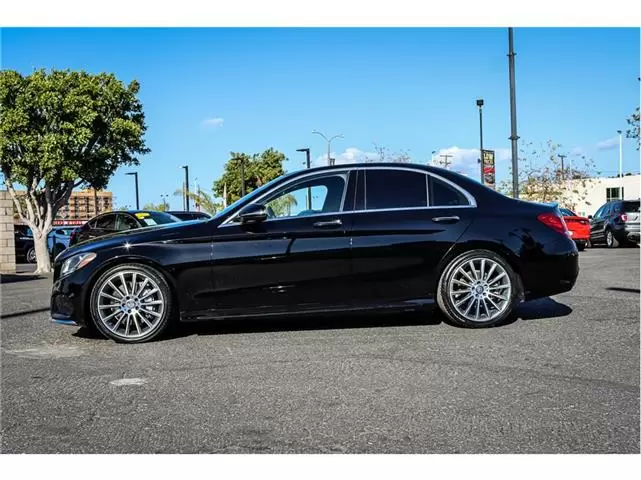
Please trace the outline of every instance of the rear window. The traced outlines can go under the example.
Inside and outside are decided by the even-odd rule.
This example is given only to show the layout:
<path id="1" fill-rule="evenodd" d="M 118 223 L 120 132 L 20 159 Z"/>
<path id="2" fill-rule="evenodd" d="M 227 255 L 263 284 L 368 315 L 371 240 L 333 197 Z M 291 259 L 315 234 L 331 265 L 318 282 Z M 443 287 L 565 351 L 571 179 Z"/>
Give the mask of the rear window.
<path id="1" fill-rule="evenodd" d="M 365 185 L 366 209 L 371 210 L 380 209 L 427 207 L 427 185 L 425 173 L 403 170 L 385 170 L 373 169 L 365 171 Z"/>
<path id="2" fill-rule="evenodd" d="M 623 202 L 623 211 L 627 213 L 639 213 L 640 203 L 639 201 L 634 202 L 627 201 Z"/>
<path id="3" fill-rule="evenodd" d="M 156 212 L 138 212 L 134 214 L 138 220 L 142 222 L 145 226 L 149 226 L 172 223 L 179 222 L 180 220 L 172 215 L 166 213 Z"/>
<path id="4" fill-rule="evenodd" d="M 467 199 L 459 190 L 448 184 L 440 180 L 430 176 L 430 184 L 429 193 L 431 206 L 460 206 L 469 205 L 469 201 Z"/>

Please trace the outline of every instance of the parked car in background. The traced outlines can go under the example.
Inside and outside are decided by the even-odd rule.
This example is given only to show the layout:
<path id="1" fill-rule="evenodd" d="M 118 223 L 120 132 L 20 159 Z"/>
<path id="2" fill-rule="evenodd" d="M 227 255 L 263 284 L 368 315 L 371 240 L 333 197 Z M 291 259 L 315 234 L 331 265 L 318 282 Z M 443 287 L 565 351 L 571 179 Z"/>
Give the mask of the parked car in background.
<path id="1" fill-rule="evenodd" d="M 213 217 L 207 213 L 203 212 L 193 211 L 169 211 L 165 212 L 172 215 L 183 221 L 196 220 L 208 220 Z"/>
<path id="2" fill-rule="evenodd" d="M 180 222 L 179 219 L 170 214 L 163 212 L 140 210 L 135 210 L 131 211 L 114 211 L 98 215 L 87 222 L 81 227 L 72 232 L 70 240 L 70 246 L 76 245 L 77 243 L 115 233 L 120 232 L 158 225 Z"/>
<path id="3" fill-rule="evenodd" d="M 590 222 L 588 218 L 579 216 L 569 209 L 563 208 L 559 208 L 572 238 L 576 244 L 579 251 L 583 251 L 587 245 L 590 239 Z"/>
<path id="4" fill-rule="evenodd" d="M 62 251 L 69 247 L 71 234 L 76 228 L 71 226 L 62 226 L 58 227 L 53 227 L 47 238 L 49 254 L 53 258 Z"/>
<path id="5" fill-rule="evenodd" d="M 590 244 L 604 244 L 611 248 L 615 248 L 621 245 L 632 244 L 637 244 L 640 240 L 640 218 L 639 216 L 640 200 L 614 200 L 607 203 L 600 207 L 594 215 L 588 217 L 590 220 Z"/>
<path id="6" fill-rule="evenodd" d="M 364 163 L 314 168 L 288 173 L 256 189 L 206 221 L 183 222 L 116 234 L 66 250 L 55 260 L 51 307 L 52 318 L 66 325 L 85 325 L 118 342 L 137 343 L 157 338 L 173 320 L 189 321 L 284 316 L 324 315 L 358 311 L 429 311 L 438 306 L 455 325 L 473 328 L 494 326 L 505 322 L 520 301 L 571 291 L 579 274 L 578 252 L 557 207 L 510 199 L 468 177 L 447 170 L 419 165 L 383 163 Z"/>
<path id="7" fill-rule="evenodd" d="M 17 261 L 25 261 L 29 263 L 36 263 L 36 257 L 33 234 L 30 228 L 25 225 L 14 225 L 14 233 L 15 253 Z"/>

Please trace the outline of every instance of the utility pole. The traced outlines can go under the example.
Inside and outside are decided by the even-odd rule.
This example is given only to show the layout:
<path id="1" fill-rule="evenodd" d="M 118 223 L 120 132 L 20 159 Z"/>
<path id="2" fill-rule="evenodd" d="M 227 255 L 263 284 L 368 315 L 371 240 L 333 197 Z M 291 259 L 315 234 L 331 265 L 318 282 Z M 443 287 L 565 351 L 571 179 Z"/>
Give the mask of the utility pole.
<path id="1" fill-rule="evenodd" d="M 311 159 L 310 148 L 301 148 L 296 150 L 298 152 L 302 152 L 306 153 L 306 167 L 308 170 L 311 166 Z M 311 192 L 311 188 L 307 188 L 307 210 L 311 210 L 312 201 Z"/>
<path id="2" fill-rule="evenodd" d="M 567 156 L 568 155 L 566 155 L 560 154 L 558 155 L 561 160 L 561 179 L 564 180 L 565 180 L 564 160 Z"/>
<path id="3" fill-rule="evenodd" d="M 623 176 L 622 173 L 622 159 L 623 155 L 622 150 L 622 130 L 618 130 L 617 132 L 619 136 L 619 177 L 621 180 Z M 622 184 L 621 182 L 621 186 L 622 188 Z"/>
<path id="4" fill-rule="evenodd" d="M 442 167 L 446 169 L 451 163 L 448 159 L 453 157 L 452 155 L 448 154 L 444 154 L 440 155 L 440 158 L 444 158 L 444 159 L 441 163 Z"/>
<path id="5" fill-rule="evenodd" d="M 509 53 L 508 52 L 509 64 L 510 105 L 511 129 L 511 134 L 509 138 L 511 141 L 513 188 L 513 198 L 517 199 L 519 198 L 518 169 L 518 149 L 517 142 L 518 138 L 517 131 L 515 87 L 515 55 L 513 45 L 513 28 L 509 27 L 508 31 Z"/>
<path id="6" fill-rule="evenodd" d="M 480 137 L 480 150 L 479 154 L 480 174 L 480 180 L 481 184 L 484 184 L 484 176 L 483 153 L 483 129 L 482 108 L 484 104 L 483 99 L 477 99 L 476 103 L 479 109 L 479 115 Z"/>
<path id="7" fill-rule="evenodd" d="M 190 210 L 189 191 L 189 169 L 188 165 L 183 165 L 182 167 L 185 171 L 185 187 L 184 191 L 185 195 L 185 210 L 188 211 Z"/>
<path id="8" fill-rule="evenodd" d="M 138 210 L 140 209 L 139 202 L 139 196 L 138 177 L 138 172 L 129 172 L 125 174 L 128 175 L 133 175 L 135 178 L 135 184 L 136 204 L 136 209 Z"/>

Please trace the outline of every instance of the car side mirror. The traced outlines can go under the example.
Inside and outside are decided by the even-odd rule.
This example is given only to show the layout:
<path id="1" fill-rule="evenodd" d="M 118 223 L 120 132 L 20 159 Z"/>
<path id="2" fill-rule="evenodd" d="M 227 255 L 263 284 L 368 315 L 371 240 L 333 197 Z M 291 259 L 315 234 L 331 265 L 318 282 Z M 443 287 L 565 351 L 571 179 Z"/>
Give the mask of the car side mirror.
<path id="1" fill-rule="evenodd" d="M 248 223 L 252 223 L 261 222 L 267 219 L 268 216 L 266 207 L 264 205 L 254 204 L 249 204 L 242 208 L 239 212 L 238 217 L 241 223 L 247 224 Z"/>
<path id="2" fill-rule="evenodd" d="M 588 215 L 588 220 L 592 220 L 593 218 L 593 216 L 592 215 Z"/>

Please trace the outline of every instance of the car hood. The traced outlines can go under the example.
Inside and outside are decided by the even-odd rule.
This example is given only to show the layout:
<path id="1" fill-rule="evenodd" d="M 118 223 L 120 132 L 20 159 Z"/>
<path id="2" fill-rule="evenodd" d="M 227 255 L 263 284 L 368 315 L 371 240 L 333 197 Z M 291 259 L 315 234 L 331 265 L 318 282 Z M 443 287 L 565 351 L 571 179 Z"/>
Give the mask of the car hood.
<path id="1" fill-rule="evenodd" d="M 201 220 L 192 220 L 152 226 L 121 232 L 106 235 L 79 243 L 64 251 L 56 258 L 56 261 L 62 261 L 78 253 L 96 251 L 125 243 L 136 244 L 148 242 L 160 242 L 174 239 L 183 235 L 192 229 L 208 223 Z"/>

